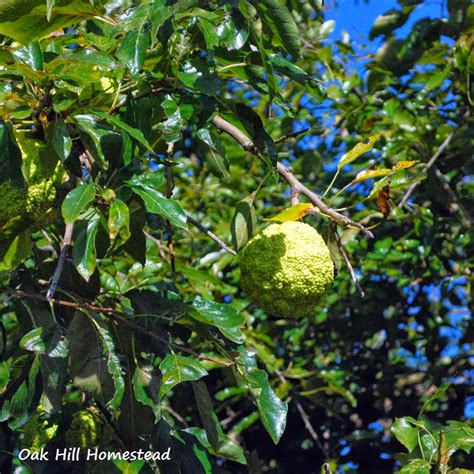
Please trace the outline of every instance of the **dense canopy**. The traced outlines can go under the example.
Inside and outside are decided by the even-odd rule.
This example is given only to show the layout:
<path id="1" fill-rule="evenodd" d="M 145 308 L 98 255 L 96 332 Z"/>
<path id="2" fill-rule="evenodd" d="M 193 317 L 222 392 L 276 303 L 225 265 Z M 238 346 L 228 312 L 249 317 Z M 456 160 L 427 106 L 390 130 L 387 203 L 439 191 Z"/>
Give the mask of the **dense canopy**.
<path id="1" fill-rule="evenodd" d="M 384 11 L 375 0 L 363 6 L 379 12 L 368 38 L 355 40 L 330 19 L 337 2 L 286 0 L 29 0 L 7 0 L 0 3 L 0 196 L 0 472 L 121 472 L 206 473 L 210 472 L 467 473 L 474 469 L 474 392 L 474 323 L 472 317 L 473 130 L 474 8 L 468 0 L 442 0 L 435 14 L 426 0 L 399 0 Z M 250 239 L 270 224 L 267 220 L 287 223 L 299 220 L 318 231 L 329 249 L 336 276 L 325 297 L 298 319 L 267 313 L 240 283 L 240 259 Z M 171 453 L 171 460 L 81 460 L 77 462 L 20 460 L 20 449 L 53 451 L 76 446 L 122 453 L 137 450 Z"/>

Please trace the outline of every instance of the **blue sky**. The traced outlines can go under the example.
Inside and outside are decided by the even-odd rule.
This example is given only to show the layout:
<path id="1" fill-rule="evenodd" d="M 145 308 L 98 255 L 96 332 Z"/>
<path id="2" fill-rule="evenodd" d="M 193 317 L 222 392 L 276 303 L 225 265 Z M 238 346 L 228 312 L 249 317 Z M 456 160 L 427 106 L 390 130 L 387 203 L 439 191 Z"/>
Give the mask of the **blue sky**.
<path id="1" fill-rule="evenodd" d="M 326 0 L 325 20 L 336 20 L 336 27 L 332 35 L 333 38 L 340 39 L 342 31 L 347 31 L 356 42 L 365 43 L 372 25 L 377 17 L 392 8 L 396 7 L 400 8 L 397 1 L 393 0 L 373 0 L 367 3 L 363 0 L 339 0 L 335 6 L 335 0 Z M 398 36 L 404 36 L 409 30 L 412 24 L 424 17 L 439 18 L 441 13 L 441 7 L 440 3 L 434 1 L 432 2 L 424 2 L 416 7 L 412 13 L 408 22 L 396 32 Z"/>

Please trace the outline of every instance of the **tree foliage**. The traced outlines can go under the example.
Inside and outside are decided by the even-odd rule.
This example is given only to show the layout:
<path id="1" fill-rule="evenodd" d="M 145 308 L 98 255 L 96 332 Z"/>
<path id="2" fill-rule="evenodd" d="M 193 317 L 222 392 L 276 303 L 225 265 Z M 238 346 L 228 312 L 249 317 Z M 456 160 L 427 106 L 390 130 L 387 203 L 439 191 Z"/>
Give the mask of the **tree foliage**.
<path id="1" fill-rule="evenodd" d="M 442 16 L 406 23 L 423 1 L 398 0 L 399 6 L 376 19 L 370 35 L 382 45 L 376 54 L 367 53 L 346 35 L 341 41 L 327 38 L 332 27 L 318 1 L 117 1 L 9 0 L 0 4 L 0 189 L 5 202 L 0 218 L 1 361 L 0 366 L 0 470 L 32 468 L 15 455 L 24 446 L 51 449 L 82 445 L 113 451 L 171 449 L 171 462 L 80 462 L 82 472 L 259 472 L 264 471 L 339 472 L 463 472 L 474 467 L 468 456 L 474 446 L 474 434 L 464 412 L 472 384 L 473 322 L 469 311 L 472 263 L 472 139 L 473 7 L 465 0 L 448 1 Z M 303 220 L 319 230 L 328 244 L 337 275 L 332 289 L 313 314 L 297 320 L 276 318 L 257 307 L 240 288 L 239 252 L 267 221 Z M 39 169 L 48 193 L 30 193 Z M 38 212 L 25 211 L 21 203 L 28 195 Z M 38 467 L 41 472 L 58 468 L 53 460 Z M 405 36 L 397 29 L 407 24 Z"/>

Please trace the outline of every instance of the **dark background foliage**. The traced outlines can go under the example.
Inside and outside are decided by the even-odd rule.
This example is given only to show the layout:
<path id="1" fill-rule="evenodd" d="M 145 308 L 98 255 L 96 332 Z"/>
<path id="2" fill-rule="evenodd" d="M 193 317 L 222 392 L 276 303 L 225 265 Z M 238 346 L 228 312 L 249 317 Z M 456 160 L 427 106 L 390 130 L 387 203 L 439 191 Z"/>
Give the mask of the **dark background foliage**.
<path id="1" fill-rule="evenodd" d="M 468 454 L 473 447 L 473 321 L 470 313 L 472 272 L 473 135 L 472 131 L 473 7 L 465 0 L 442 1 L 438 12 L 422 0 L 400 0 L 384 12 L 376 2 L 364 4 L 369 12 L 380 9 L 367 41 L 334 29 L 334 5 L 292 0 L 238 1 L 30 1 L 8 0 L 0 6 L 0 142 L 0 184 L 10 216 L 0 221 L 1 340 L 0 387 L 1 404 L 0 470 L 20 472 L 233 472 L 471 472 L 474 465 Z M 298 320 L 273 318 L 251 303 L 240 289 L 238 259 L 202 231 L 208 228 L 235 251 L 290 203 L 291 189 L 275 169 L 277 159 L 330 206 L 372 231 L 374 238 L 316 211 L 304 217 L 327 241 L 338 274 L 328 296 L 312 315 Z M 22 447 L 54 449 L 81 445 L 117 451 L 172 448 L 172 462 L 21 463 L 16 455 Z M 41 167 L 49 201 L 25 213 L 6 188 L 36 196 L 35 170 Z M 351 262 L 357 282 L 352 278 L 344 257 Z"/>

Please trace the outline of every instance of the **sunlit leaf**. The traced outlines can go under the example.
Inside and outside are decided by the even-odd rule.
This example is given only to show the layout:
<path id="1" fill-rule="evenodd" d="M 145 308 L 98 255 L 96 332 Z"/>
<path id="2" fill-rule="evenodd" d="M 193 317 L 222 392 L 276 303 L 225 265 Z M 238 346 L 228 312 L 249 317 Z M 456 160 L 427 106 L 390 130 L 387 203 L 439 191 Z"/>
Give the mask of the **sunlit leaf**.
<path id="1" fill-rule="evenodd" d="M 263 220 L 282 222 L 301 220 L 305 216 L 309 213 L 313 206 L 312 204 L 308 203 L 300 203 L 286 209 L 285 209 L 272 218 L 265 219 Z"/>

